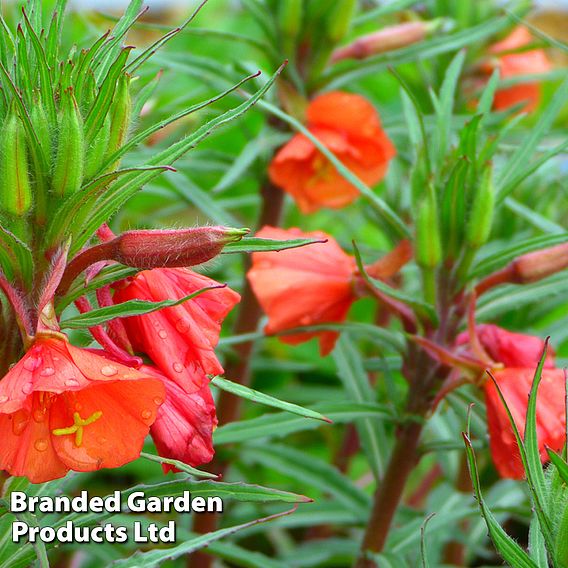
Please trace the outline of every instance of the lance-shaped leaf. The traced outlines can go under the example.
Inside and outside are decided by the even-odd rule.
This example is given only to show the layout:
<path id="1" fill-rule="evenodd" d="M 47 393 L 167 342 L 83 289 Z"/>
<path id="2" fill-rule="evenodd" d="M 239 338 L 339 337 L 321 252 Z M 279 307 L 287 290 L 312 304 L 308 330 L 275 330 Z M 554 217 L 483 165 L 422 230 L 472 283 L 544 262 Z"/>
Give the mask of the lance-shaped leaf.
<path id="1" fill-rule="evenodd" d="M 476 497 L 491 538 L 497 550 L 502 557 L 508 564 L 517 568 L 538 568 L 538 566 L 529 556 L 504 530 L 486 505 L 481 492 L 479 477 L 475 455 L 471 442 L 466 432 L 462 433 L 466 447 L 466 454 L 471 477 Z"/>
<path id="2" fill-rule="evenodd" d="M 60 326 L 64 329 L 83 329 L 101 325 L 106 322 L 115 319 L 148 314 L 162 309 L 179 305 L 196 297 L 210 290 L 226 287 L 223 285 L 221 286 L 213 286 L 201 289 L 178 300 L 166 300 L 158 302 L 153 302 L 145 300 L 129 300 L 125 302 L 111 306 L 96 309 L 62 321 Z"/>
<path id="3" fill-rule="evenodd" d="M 257 403 L 287 411 L 288 412 L 302 416 L 331 423 L 331 420 L 318 412 L 305 408 L 295 404 L 283 401 L 240 384 L 218 377 L 211 378 L 211 384 L 222 390 Z"/>
<path id="4" fill-rule="evenodd" d="M 234 253 L 247 253 L 262 252 L 277 251 L 301 247 L 317 243 L 325 243 L 328 239 L 302 239 L 280 240 L 252 237 L 244 237 L 241 241 L 227 244 L 222 252 L 223 254 Z"/>

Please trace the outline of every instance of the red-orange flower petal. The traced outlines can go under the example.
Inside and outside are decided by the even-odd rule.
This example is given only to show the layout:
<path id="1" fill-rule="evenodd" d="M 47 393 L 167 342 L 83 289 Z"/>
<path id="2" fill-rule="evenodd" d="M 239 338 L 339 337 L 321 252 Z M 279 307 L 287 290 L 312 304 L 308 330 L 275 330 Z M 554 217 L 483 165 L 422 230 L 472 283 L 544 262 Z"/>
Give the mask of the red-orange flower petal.
<path id="1" fill-rule="evenodd" d="M 161 382 L 105 357 L 104 352 L 95 352 L 77 348 L 59 337 L 39 337 L 31 348 L 0 382 L 0 435 L 2 439 L 0 450 L 0 468 L 16 476 L 25 476 L 35 484 L 64 476 L 68 470 L 89 471 L 105 467 L 118 467 L 138 457 L 145 437 L 165 396 L 164 387 Z"/>
<path id="2" fill-rule="evenodd" d="M 239 294 L 226 287 L 208 291 L 178 306 L 168 308 L 146 315 L 127 318 L 123 320 L 134 348 L 147 354 L 163 374 L 167 374 L 188 392 L 199 390 L 202 386 L 204 374 L 219 374 L 224 371 L 213 351 L 219 339 L 222 321 L 240 299 Z M 125 287 L 117 289 L 113 300 L 118 303 L 133 299 L 142 299 L 155 302 L 171 299 L 180 299 L 201 289 L 218 285 L 215 281 L 187 269 L 179 268 L 164 268 L 140 272 Z"/>
<path id="3" fill-rule="evenodd" d="M 544 340 L 535 336 L 511 332 L 498 326 L 490 324 L 476 326 L 476 332 L 481 344 L 489 356 L 496 362 L 501 363 L 506 367 L 511 367 L 535 369 L 541 359 L 544 348 Z M 549 346 L 545 367 L 554 369 L 554 353 Z"/>
<path id="4" fill-rule="evenodd" d="M 247 276 L 260 303 L 270 319 L 266 329 L 266 333 L 277 333 L 301 326 L 345 321 L 348 310 L 355 298 L 352 280 L 356 266 L 354 259 L 345 253 L 330 236 L 322 232 L 304 233 L 298 229 L 279 229 L 272 227 L 265 227 L 256 234 L 262 238 L 270 238 L 282 240 L 301 238 L 329 239 L 327 243 L 320 243 L 297 249 L 286 250 L 278 252 L 254 253 L 252 266 Z M 318 337 L 320 341 L 320 350 L 323 356 L 331 351 L 339 334 L 333 331 L 281 335 L 280 341 L 292 344 L 303 342 L 313 337 Z"/>
<path id="5" fill-rule="evenodd" d="M 537 402 L 537 433 L 540 453 L 543 463 L 548 460 L 546 446 L 557 451 L 561 450 L 565 442 L 566 420 L 564 404 L 565 396 L 564 371 L 557 369 L 545 369 L 542 375 L 542 381 L 539 387 Z M 485 394 L 491 453 L 497 470 L 502 477 L 520 479 L 525 476 L 517 444 L 504 406 L 492 381 L 487 381 L 485 385 Z M 534 376 L 534 370 L 523 368 L 509 368 L 495 372 L 495 378 L 502 392 L 516 424 L 522 436 L 524 430 L 528 398 Z"/>
<path id="6" fill-rule="evenodd" d="M 490 52 L 498 57 L 498 65 L 503 79 L 524 75 L 545 73 L 551 70 L 552 65 L 543 49 L 537 49 L 515 53 L 503 53 L 519 49 L 530 44 L 533 40 L 529 30 L 524 27 L 517 27 L 504 39 L 491 47 Z M 522 111 L 529 112 L 535 110 L 540 101 L 541 95 L 540 84 L 535 82 L 518 84 L 504 89 L 500 89 L 495 93 L 494 106 L 497 110 L 504 110 L 522 102 L 526 103 Z"/>
<path id="7" fill-rule="evenodd" d="M 178 460 L 194 467 L 210 462 L 214 455 L 212 435 L 217 423 L 215 408 L 213 399 L 208 382 L 198 391 L 193 393 L 188 393 L 168 377 L 162 374 L 155 368 L 143 366 L 141 370 L 146 374 L 161 379 L 166 389 L 166 400 L 159 410 L 157 418 L 150 430 L 158 451 L 161 456 Z M 176 470 L 173 466 L 164 464 L 163 468 L 165 472 Z"/>
<path id="8" fill-rule="evenodd" d="M 383 179 L 390 161 L 397 152 L 382 128 L 379 117 L 373 106 L 361 96 L 340 92 L 333 92 L 316 97 L 307 108 L 307 126 L 313 134 L 365 183 L 372 185 Z M 357 188 L 344 179 L 308 138 L 298 133 L 276 155 L 269 167 L 269 174 L 271 181 L 292 195 L 303 213 L 313 212 L 322 207 L 340 208 L 354 201 L 359 195 Z"/>

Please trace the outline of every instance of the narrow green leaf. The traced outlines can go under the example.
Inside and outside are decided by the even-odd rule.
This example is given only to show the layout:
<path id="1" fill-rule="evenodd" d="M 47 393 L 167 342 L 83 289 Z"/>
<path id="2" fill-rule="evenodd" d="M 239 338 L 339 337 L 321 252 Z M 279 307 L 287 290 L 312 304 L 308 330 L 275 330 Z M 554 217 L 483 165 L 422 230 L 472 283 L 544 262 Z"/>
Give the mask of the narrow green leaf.
<path id="1" fill-rule="evenodd" d="M 187 473 L 197 478 L 214 479 L 218 479 L 219 476 L 215 475 L 215 474 L 199 470 L 175 459 L 165 458 L 158 455 L 149 454 L 145 452 L 141 452 L 139 457 L 150 461 L 173 466 L 182 472 Z"/>
<path id="2" fill-rule="evenodd" d="M 274 444 L 266 445 L 249 446 L 243 447 L 239 450 L 239 458 L 249 463 L 257 463 L 287 476 L 303 486 L 312 486 L 322 492 L 330 494 L 347 507 L 355 511 L 369 511 L 371 502 L 368 495 L 335 467 L 316 457 L 286 446 Z"/>
<path id="3" fill-rule="evenodd" d="M 113 319 L 144 315 L 166 308 L 176 306 L 186 302 L 210 290 L 221 288 L 225 286 L 211 286 L 197 291 L 178 300 L 167 300 L 158 302 L 154 302 L 143 300 L 129 300 L 122 303 L 92 310 L 74 317 L 60 321 L 62 329 L 84 329 L 100 325 Z"/>
<path id="4" fill-rule="evenodd" d="M 557 454 L 549 448 L 546 449 L 552 464 L 554 465 L 563 481 L 568 486 L 568 464 L 562 458 L 562 457 Z"/>
<path id="5" fill-rule="evenodd" d="M 214 442 L 216 446 L 229 443 L 250 442 L 265 438 L 280 438 L 297 432 L 315 429 L 321 427 L 321 423 L 299 416 L 286 413 L 270 413 L 256 418 L 230 423 L 219 427 L 214 434 Z M 369 403 L 350 402 L 323 403 L 314 406 L 313 410 L 323 414 L 332 420 L 334 424 L 339 423 L 349 423 L 362 418 L 370 418 L 393 419 L 392 412 L 384 405 Z"/>
<path id="6" fill-rule="evenodd" d="M 322 240 L 307 238 L 300 239 L 280 240 L 255 237 L 245 237 L 241 241 L 227 244 L 222 252 L 227 254 L 230 253 L 244 253 L 265 252 L 285 250 L 295 248 L 321 243 L 327 242 L 327 239 Z"/>
<path id="7" fill-rule="evenodd" d="M 375 401 L 375 394 L 369 383 L 368 376 L 364 369 L 360 355 L 351 339 L 343 334 L 339 339 L 333 352 L 333 357 L 337 367 L 338 375 L 342 382 L 347 395 L 352 400 L 360 404 L 371 403 Z M 356 420 L 355 424 L 366 456 L 376 480 L 381 480 L 384 471 L 389 446 L 382 421 L 375 418 L 362 418 Z"/>
<path id="8" fill-rule="evenodd" d="M 540 568 L 528 555 L 504 530 L 495 518 L 491 511 L 487 508 L 481 492 L 479 477 L 475 455 L 470 439 L 466 433 L 462 433 L 465 442 L 467 459 L 471 477 L 478 503 L 487 526 L 491 538 L 497 550 L 502 557 L 508 564 L 517 568 Z"/>
<path id="9" fill-rule="evenodd" d="M 166 561 L 175 559 L 189 554 L 195 551 L 208 546 L 212 543 L 222 538 L 230 536 L 240 531 L 254 526 L 260 523 L 268 522 L 289 514 L 296 510 L 292 510 L 280 513 L 242 524 L 222 529 L 185 541 L 177 546 L 164 549 L 155 549 L 145 552 L 137 552 L 132 556 L 128 558 L 115 561 L 112 566 L 118 568 L 148 568 L 156 566 L 160 566 Z"/>
<path id="10" fill-rule="evenodd" d="M 245 386 L 219 377 L 215 377 L 211 379 L 211 384 L 222 390 L 257 403 L 276 408 L 298 415 L 330 423 L 331 420 L 318 412 L 290 403 L 282 401 L 276 398 Z"/>

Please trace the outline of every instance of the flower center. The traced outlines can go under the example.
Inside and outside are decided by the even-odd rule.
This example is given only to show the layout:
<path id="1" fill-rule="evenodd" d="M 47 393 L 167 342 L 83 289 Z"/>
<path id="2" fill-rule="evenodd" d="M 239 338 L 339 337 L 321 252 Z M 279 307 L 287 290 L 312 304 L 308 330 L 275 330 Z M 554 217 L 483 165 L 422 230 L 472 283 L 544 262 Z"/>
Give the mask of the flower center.
<path id="1" fill-rule="evenodd" d="M 58 436 L 70 435 L 75 434 L 75 445 L 79 448 L 82 444 L 84 427 L 93 423 L 103 416 L 103 411 L 96 411 L 88 419 L 82 419 L 78 411 L 73 413 L 74 424 L 66 428 L 56 429 L 52 431 L 53 435 Z"/>

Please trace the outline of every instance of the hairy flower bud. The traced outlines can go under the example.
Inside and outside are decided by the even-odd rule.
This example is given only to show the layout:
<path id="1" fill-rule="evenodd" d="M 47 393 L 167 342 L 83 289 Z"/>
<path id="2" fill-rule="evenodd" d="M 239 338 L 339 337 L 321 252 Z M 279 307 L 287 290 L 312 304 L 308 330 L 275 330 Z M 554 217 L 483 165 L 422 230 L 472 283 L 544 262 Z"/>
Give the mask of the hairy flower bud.
<path id="1" fill-rule="evenodd" d="M 356 5 L 356 0 L 336 0 L 328 14 L 325 34 L 328 40 L 336 43 L 342 40 L 349 30 Z"/>
<path id="2" fill-rule="evenodd" d="M 225 245 L 241 240 L 249 231 L 248 229 L 237 229 L 222 227 L 200 227 L 178 230 L 149 230 L 129 231 L 124 233 L 109 243 L 113 248 L 112 259 L 125 265 L 138 268 L 177 267 L 186 267 L 198 265 L 212 259 L 220 253 Z"/>
<path id="3" fill-rule="evenodd" d="M 477 249 L 487 242 L 490 234 L 493 218 L 495 197 L 492 177 L 493 171 L 492 167 L 488 166 L 484 172 L 479 186 L 473 200 L 471 212 L 467 225 L 466 238 L 467 244 L 474 249 Z"/>
<path id="4" fill-rule="evenodd" d="M 443 22 L 442 18 L 429 22 L 421 21 L 409 22 L 384 28 L 380 30 L 360 37 L 346 46 L 337 49 L 332 53 L 331 61 L 336 62 L 348 59 L 364 59 L 370 56 L 391 51 L 405 47 L 423 40 L 429 35 L 440 29 Z"/>
<path id="5" fill-rule="evenodd" d="M 114 102 L 111 111 L 111 118 L 110 131 L 106 155 L 107 158 L 116 152 L 124 143 L 126 139 L 130 122 L 131 114 L 130 79 L 130 75 L 124 74 L 120 78 L 118 84 Z M 118 164 L 113 164 L 112 169 Z"/>
<path id="6" fill-rule="evenodd" d="M 82 118 L 71 87 L 62 93 L 61 111 L 60 115 L 58 145 L 53 177 L 53 189 L 57 195 L 62 196 L 73 193 L 79 190 L 83 181 L 85 148 Z"/>
<path id="7" fill-rule="evenodd" d="M 32 203 L 32 193 L 29 176 L 25 134 L 23 125 L 16 111 L 12 109 L 6 119 L 2 132 L 0 159 L 0 193 L 1 197 L 0 208 L 13 215 L 22 216 L 28 212 Z"/>
<path id="8" fill-rule="evenodd" d="M 103 163 L 109 147 L 110 127 L 110 119 L 107 117 L 103 122 L 103 126 L 99 129 L 86 153 L 84 176 L 85 180 L 90 180 L 97 174 Z"/>
<path id="9" fill-rule="evenodd" d="M 512 264 L 519 282 L 525 283 L 529 283 L 537 281 L 568 268 L 568 243 L 564 243 L 553 247 L 537 251 L 523 255 L 515 260 Z"/>
<path id="10" fill-rule="evenodd" d="M 422 267 L 432 269 L 437 267 L 441 261 L 442 255 L 442 247 L 441 243 L 436 200 L 432 188 L 429 188 L 426 196 L 419 206 L 416 224 L 416 234 L 415 255 L 417 263 Z"/>
<path id="11" fill-rule="evenodd" d="M 48 165 L 50 168 L 52 161 L 52 154 L 53 150 L 52 137 L 52 133 L 50 129 L 50 124 L 44 106 L 38 102 L 31 108 L 30 116 L 34 131 L 41 146 Z"/>

